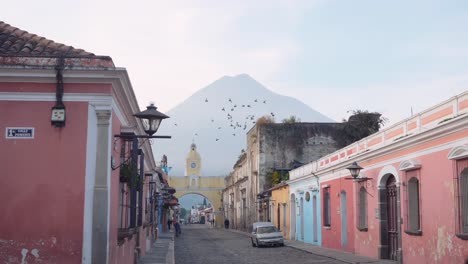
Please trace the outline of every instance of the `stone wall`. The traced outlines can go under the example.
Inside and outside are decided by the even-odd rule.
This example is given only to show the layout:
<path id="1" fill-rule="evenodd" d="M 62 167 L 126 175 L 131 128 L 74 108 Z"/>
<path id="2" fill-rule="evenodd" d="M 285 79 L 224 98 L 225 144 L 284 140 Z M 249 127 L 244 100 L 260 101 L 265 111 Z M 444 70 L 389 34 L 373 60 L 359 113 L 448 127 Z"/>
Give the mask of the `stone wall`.
<path id="1" fill-rule="evenodd" d="M 267 189 L 271 187 L 270 183 L 267 176 L 273 168 L 291 168 L 292 164 L 294 160 L 305 163 L 318 159 L 339 149 L 335 141 L 336 136 L 340 133 L 343 124 L 339 123 L 294 123 L 292 124 L 266 124 L 259 126 L 259 151 L 260 155 L 259 162 L 259 178 L 260 182 L 259 187 L 259 191 Z"/>

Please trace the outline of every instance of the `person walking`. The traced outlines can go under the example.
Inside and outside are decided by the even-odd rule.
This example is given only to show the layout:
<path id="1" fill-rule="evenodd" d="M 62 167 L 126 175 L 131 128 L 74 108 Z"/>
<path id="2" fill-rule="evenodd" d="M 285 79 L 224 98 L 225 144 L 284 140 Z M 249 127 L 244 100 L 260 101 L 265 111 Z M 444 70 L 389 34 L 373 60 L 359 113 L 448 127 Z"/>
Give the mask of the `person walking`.
<path id="1" fill-rule="evenodd" d="M 170 219 L 169 218 L 167 222 L 168 230 L 172 230 L 171 229 L 172 220 Z"/>
<path id="2" fill-rule="evenodd" d="M 176 234 L 176 236 L 179 236 L 181 233 L 181 229 L 180 225 L 178 221 L 174 219 L 174 224 L 173 222 Z"/>
<path id="3" fill-rule="evenodd" d="M 226 229 L 229 229 L 229 220 L 227 219 L 225 219 L 224 224 Z"/>

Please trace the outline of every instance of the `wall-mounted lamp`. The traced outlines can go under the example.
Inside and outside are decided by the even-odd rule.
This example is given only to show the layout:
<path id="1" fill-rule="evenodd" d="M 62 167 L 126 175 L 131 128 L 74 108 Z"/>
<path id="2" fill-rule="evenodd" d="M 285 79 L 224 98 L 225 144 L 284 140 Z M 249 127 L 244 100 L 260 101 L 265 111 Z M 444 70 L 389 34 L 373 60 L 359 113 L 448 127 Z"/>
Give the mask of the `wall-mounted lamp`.
<path id="1" fill-rule="evenodd" d="M 56 72 L 56 100 L 55 104 L 52 108 L 51 119 L 51 124 L 56 127 L 64 127 L 65 125 L 66 115 L 65 106 L 63 102 L 64 87 L 63 82 L 64 57 L 60 57 L 57 64 L 55 68 Z"/>
<path id="2" fill-rule="evenodd" d="M 132 142 L 130 164 L 131 172 L 130 181 L 133 182 L 137 180 L 144 182 L 143 174 L 144 175 L 144 152 L 138 148 L 138 138 L 171 138 L 171 136 L 153 136 L 157 131 L 162 120 L 170 117 L 156 110 L 157 109 L 152 103 L 144 111 L 134 114 L 134 116 L 141 120 L 144 130 L 147 135 L 138 135 L 131 133 L 126 133 L 114 135 L 114 137 L 123 139 Z M 135 186 L 131 186 L 130 193 L 130 227 L 140 226 L 142 222 L 142 209 L 143 192 L 138 190 Z M 138 220 L 137 217 L 137 209 L 138 207 Z M 140 205 L 137 206 L 137 200 Z M 140 173 L 137 172 L 139 167 Z M 138 160 L 140 161 L 138 167 Z M 152 176 L 146 174 L 145 176 Z M 122 167 L 120 166 L 115 168 Z"/>
<path id="3" fill-rule="evenodd" d="M 145 132 L 150 136 L 152 136 L 158 129 L 162 120 L 170 117 L 158 111 L 157 110 L 157 106 L 156 108 L 152 102 L 148 107 L 147 105 L 147 110 L 145 110 L 139 113 L 133 115 L 136 117 L 142 120 L 144 127 Z"/>
<path id="4" fill-rule="evenodd" d="M 352 180 L 358 182 L 366 181 L 371 179 L 372 178 L 363 177 L 359 177 L 359 174 L 360 172 L 363 168 L 356 163 L 358 162 L 353 162 L 351 165 L 346 168 L 347 169 L 349 170 L 352 177 L 350 178 L 344 178 L 347 180 Z"/>

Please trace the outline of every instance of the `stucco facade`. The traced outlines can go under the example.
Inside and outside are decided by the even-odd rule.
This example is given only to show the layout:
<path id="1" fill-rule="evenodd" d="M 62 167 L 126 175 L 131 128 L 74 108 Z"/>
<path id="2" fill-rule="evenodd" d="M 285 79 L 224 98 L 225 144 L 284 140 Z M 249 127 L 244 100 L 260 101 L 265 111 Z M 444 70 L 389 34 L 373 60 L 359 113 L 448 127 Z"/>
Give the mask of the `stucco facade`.
<path id="1" fill-rule="evenodd" d="M 271 189 L 271 200 L 272 200 L 270 212 L 271 212 L 270 218 L 272 223 L 280 230 L 282 231 L 284 237 L 288 239 L 290 238 L 290 214 L 289 210 L 290 206 L 289 201 L 289 186 L 286 184 L 281 184 Z"/>
<path id="2" fill-rule="evenodd" d="M 402 263 L 465 263 L 468 259 L 468 238 L 461 223 L 466 224 L 464 208 L 459 205 L 466 204 L 466 195 L 460 192 L 466 187 L 463 182 L 468 165 L 468 93 L 465 92 L 381 131 L 322 158 L 291 171 L 291 196 L 298 195 L 292 182 L 297 183 L 318 177 L 321 191 L 322 246 L 340 249 L 376 258 L 392 259 Z M 366 179 L 362 181 L 348 180 L 350 173 L 346 168 L 354 161 L 363 167 L 359 177 Z M 329 205 L 325 205 L 325 192 L 329 193 Z M 328 216 L 325 207 L 330 207 L 330 218 L 323 222 Z"/>
<path id="3" fill-rule="evenodd" d="M 110 57 L 98 56 L 79 50 L 72 56 L 74 49 L 68 46 L 69 52 L 63 53 L 61 49 L 67 46 L 57 44 L 46 48 L 48 53 L 37 57 L 30 54 L 0 53 L 0 129 L 2 133 L 0 140 L 0 159 L 2 163 L 2 190 L 0 197 L 4 203 L 0 221 L 0 261 L 7 263 L 133 263 L 139 255 L 144 255 L 149 241 L 155 238 L 153 232 L 154 222 L 142 209 L 159 186 L 150 187 L 149 181 L 154 181 L 156 166 L 149 141 L 139 142 L 138 162 L 136 167 L 141 184 L 135 194 L 141 202 L 136 213 L 136 227 L 129 228 L 126 212 L 121 205 L 129 196 L 122 195 L 122 189 L 129 192 L 127 185 L 121 181 L 120 164 L 129 158 L 128 153 L 130 149 L 126 140 L 115 136 L 124 133 L 144 135 L 143 123 L 132 115 L 140 111 L 126 69 L 115 67 Z M 58 124 L 54 122 L 52 108 L 62 102 L 65 114 L 65 122 Z M 26 38 L 20 41 L 27 42 L 30 35 L 10 26 L 1 28 L 13 38 L 19 36 Z M 149 209 L 154 217 L 152 204 L 148 204 Z"/>

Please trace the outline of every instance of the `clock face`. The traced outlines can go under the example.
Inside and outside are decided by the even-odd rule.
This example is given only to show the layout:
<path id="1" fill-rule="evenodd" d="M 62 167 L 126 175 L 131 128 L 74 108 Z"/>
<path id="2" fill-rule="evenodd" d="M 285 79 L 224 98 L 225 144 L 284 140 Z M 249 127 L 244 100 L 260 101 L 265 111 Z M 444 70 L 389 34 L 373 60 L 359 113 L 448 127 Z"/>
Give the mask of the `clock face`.
<path id="1" fill-rule="evenodd" d="M 197 164 L 194 162 L 191 163 L 191 168 L 196 168 Z"/>

